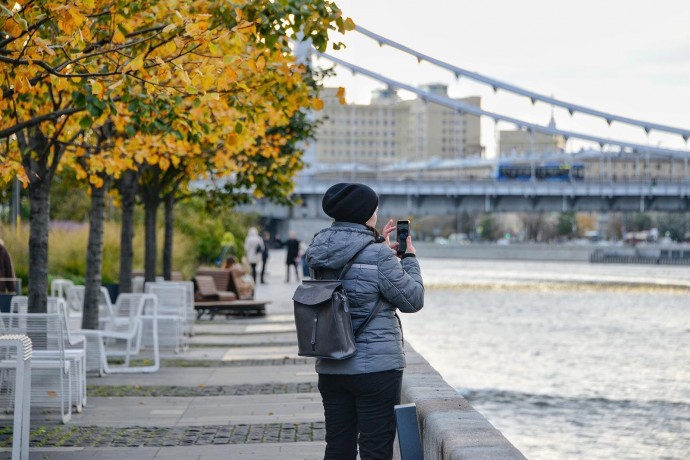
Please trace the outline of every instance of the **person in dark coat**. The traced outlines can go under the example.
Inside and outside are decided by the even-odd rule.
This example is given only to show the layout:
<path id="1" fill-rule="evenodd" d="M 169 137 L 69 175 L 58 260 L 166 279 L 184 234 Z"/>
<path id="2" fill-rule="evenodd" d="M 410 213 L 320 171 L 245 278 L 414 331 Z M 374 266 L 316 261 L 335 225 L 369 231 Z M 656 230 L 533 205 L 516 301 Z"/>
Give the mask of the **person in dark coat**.
<path id="1" fill-rule="evenodd" d="M 290 269 L 291 265 L 294 268 L 296 280 L 298 283 L 300 281 L 299 268 L 298 270 L 299 262 L 299 252 L 300 242 L 297 238 L 297 234 L 293 229 L 289 233 L 289 239 L 284 243 L 287 250 L 286 257 L 286 282 L 290 282 Z"/>
<path id="2" fill-rule="evenodd" d="M 389 219 L 380 236 L 376 229 L 378 206 L 378 195 L 366 185 L 354 183 L 339 183 L 326 190 L 322 203 L 323 211 L 335 220 L 333 224 L 317 233 L 306 251 L 306 260 L 313 275 L 318 279 L 324 274 L 339 273 L 349 260 L 356 255 L 354 262 L 342 281 L 348 296 L 353 329 L 357 329 L 381 301 L 381 306 L 356 339 L 356 354 L 343 360 L 316 359 L 315 369 L 318 374 L 318 388 L 323 400 L 326 428 L 326 444 L 325 459 L 356 459 L 358 447 L 361 460 L 392 459 L 396 428 L 394 406 L 400 403 L 403 370 L 406 366 L 401 326 L 396 312 L 413 313 L 422 309 L 424 304 L 424 286 L 411 237 L 407 237 L 407 251 L 399 257 L 396 252 L 399 243 L 389 244 L 389 235 L 395 228 L 393 221 Z"/>
<path id="3" fill-rule="evenodd" d="M 2 239 L 0 239 L 0 293 L 16 293 L 16 279 L 11 256 L 6 248 Z"/>
<path id="4" fill-rule="evenodd" d="M 264 242 L 262 257 L 262 266 L 260 276 L 260 280 L 261 284 L 266 284 L 265 277 L 267 262 L 269 255 L 270 237 L 270 233 L 266 231 L 262 235 Z"/>

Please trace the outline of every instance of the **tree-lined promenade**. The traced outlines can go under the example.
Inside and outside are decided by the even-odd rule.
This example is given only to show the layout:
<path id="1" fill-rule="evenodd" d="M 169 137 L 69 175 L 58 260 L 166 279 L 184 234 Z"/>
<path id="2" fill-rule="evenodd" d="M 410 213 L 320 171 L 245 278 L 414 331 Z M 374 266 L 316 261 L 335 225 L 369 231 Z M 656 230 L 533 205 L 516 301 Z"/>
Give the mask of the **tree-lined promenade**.
<path id="1" fill-rule="evenodd" d="M 154 280 L 157 263 L 156 232 L 158 209 L 163 206 L 166 227 L 163 255 L 163 274 L 169 279 L 172 269 L 172 233 L 174 203 L 192 194 L 187 185 L 192 179 L 230 177 L 225 186 L 204 197 L 212 204 L 241 202 L 248 194 L 285 202 L 290 196 L 293 175 L 302 167 L 300 142 L 310 139 L 314 125 L 305 114 L 308 109 L 319 109 L 322 103 L 317 97 L 322 73 L 296 61 L 292 52 L 294 40 L 305 36 L 318 51 L 327 49 L 330 31 L 344 32 L 354 26 L 333 2 L 304 0 L 192 1 L 73 0 L 69 1 L 29 0 L 1 8 L 0 71 L 0 181 L 7 184 L 16 178 L 27 188 L 30 204 L 29 271 L 29 305 L 32 312 L 45 312 L 48 287 L 48 237 L 51 183 L 57 174 L 69 174 L 90 188 L 90 205 L 83 328 L 97 328 L 105 208 L 108 194 L 114 194 L 121 208 L 120 291 L 131 291 L 133 220 L 135 206 L 139 201 L 145 209 L 145 279 Z"/>

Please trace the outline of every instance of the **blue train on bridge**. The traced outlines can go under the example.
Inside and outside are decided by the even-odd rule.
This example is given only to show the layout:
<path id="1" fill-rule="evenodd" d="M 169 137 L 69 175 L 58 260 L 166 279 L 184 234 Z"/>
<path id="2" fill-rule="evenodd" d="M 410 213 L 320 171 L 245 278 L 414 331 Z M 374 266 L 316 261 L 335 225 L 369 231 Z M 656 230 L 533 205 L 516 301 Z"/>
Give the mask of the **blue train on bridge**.
<path id="1" fill-rule="evenodd" d="M 584 163 L 558 162 L 539 162 L 535 163 L 514 161 L 502 161 L 497 164 L 494 177 L 498 180 L 531 180 L 533 179 L 543 181 L 580 181 L 584 180 L 584 173 L 585 167 Z"/>

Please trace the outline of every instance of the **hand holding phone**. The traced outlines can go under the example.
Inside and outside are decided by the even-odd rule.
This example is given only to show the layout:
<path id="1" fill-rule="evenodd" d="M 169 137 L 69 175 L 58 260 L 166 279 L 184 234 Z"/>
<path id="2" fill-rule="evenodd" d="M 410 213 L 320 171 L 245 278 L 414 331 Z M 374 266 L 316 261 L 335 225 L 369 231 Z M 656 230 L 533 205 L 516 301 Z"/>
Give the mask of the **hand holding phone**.
<path id="1" fill-rule="evenodd" d="M 400 255 L 407 253 L 407 240 L 410 234 L 410 220 L 398 220 L 396 227 L 396 240 L 398 244 L 397 250 L 397 254 Z"/>

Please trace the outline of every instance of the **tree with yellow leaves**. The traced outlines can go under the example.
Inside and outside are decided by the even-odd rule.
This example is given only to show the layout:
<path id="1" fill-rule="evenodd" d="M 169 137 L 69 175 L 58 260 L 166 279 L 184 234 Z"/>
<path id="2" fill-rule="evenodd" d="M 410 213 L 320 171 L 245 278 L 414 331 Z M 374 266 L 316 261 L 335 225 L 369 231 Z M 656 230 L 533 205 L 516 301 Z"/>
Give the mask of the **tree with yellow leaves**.
<path id="1" fill-rule="evenodd" d="M 233 156 L 239 151 L 250 152 L 256 138 L 262 136 L 267 127 L 281 125 L 299 108 L 315 103 L 302 78 L 303 71 L 289 57 L 290 39 L 302 32 L 320 50 L 327 46 L 329 29 L 342 31 L 353 26 L 330 1 L 286 0 L 248 0 L 237 5 L 227 2 L 204 0 L 191 1 L 153 0 L 147 2 L 116 0 L 29 0 L 12 8 L 0 7 L 0 51 L 2 99 L 0 103 L 0 180 L 8 181 L 17 176 L 29 189 L 31 212 L 29 298 L 30 311 L 45 311 L 47 284 L 47 238 L 50 182 L 64 155 L 78 155 L 80 147 L 74 147 L 79 139 L 95 137 L 89 132 L 112 123 L 115 140 L 99 161 L 83 166 L 79 174 L 96 186 L 106 172 L 116 178 L 143 165 L 164 171 L 203 156 L 202 145 L 214 145 L 213 157 L 181 169 L 202 175 L 201 164 L 211 164 L 227 175 L 242 168 Z M 171 107 L 167 114 L 161 107 Z"/>

